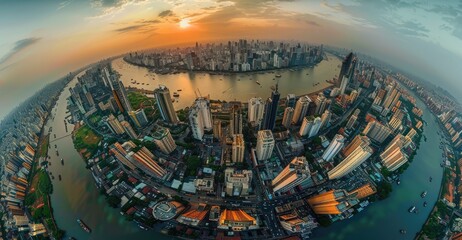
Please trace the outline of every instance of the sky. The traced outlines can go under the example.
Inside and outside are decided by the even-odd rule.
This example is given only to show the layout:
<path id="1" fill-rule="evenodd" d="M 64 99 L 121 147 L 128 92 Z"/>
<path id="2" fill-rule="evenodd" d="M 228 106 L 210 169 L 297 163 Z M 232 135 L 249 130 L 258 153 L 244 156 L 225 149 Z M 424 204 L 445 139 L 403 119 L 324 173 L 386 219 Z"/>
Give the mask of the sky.
<path id="1" fill-rule="evenodd" d="M 311 0 L 307 1 L 285 0 L 97 0 L 0 0 L 0 119 L 39 89 L 69 72 L 101 59 L 131 51 L 186 43 L 235 40 L 240 38 L 255 39 L 292 40 L 325 44 L 350 49 L 367 54 L 445 88 L 460 101 L 462 96 L 462 0 L 415 0 Z"/>

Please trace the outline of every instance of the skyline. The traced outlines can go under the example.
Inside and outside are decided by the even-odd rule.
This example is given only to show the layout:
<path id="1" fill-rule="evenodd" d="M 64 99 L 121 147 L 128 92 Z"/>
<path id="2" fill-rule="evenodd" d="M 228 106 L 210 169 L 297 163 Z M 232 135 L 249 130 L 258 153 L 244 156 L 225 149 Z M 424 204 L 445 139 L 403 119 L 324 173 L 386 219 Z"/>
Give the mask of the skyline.
<path id="1" fill-rule="evenodd" d="M 461 71 L 456 64 L 462 60 L 462 49 L 458 48 L 462 41 L 462 2 L 448 1 L 443 5 L 421 1 L 314 1 L 307 2 L 295 1 L 198 1 L 192 2 L 178 1 L 122 0 L 106 1 L 102 0 L 80 1 L 67 0 L 59 2 L 51 1 L 3 1 L 0 5 L 3 20 L 0 24 L 0 34 L 4 36 L 0 42 L 0 85 L 1 119 L 16 106 L 42 87 L 72 71 L 101 59 L 135 50 L 197 42 L 207 42 L 241 38 L 291 40 L 324 44 L 351 49 L 366 54 L 375 55 L 377 59 L 390 63 L 428 81 L 441 86 L 457 97 L 462 90 L 462 86 L 457 84 Z"/>

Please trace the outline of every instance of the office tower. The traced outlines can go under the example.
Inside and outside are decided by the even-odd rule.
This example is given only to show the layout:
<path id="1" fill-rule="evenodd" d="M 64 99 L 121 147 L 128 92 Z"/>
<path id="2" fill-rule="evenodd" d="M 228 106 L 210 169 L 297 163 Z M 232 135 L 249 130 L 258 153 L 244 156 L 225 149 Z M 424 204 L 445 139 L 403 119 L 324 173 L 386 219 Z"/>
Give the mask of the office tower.
<path id="1" fill-rule="evenodd" d="M 355 196 L 342 189 L 338 190 L 333 189 L 329 191 L 316 195 L 308 199 L 308 203 L 315 213 L 319 215 L 326 214 L 335 215 L 343 213 L 355 205 L 359 203 L 359 201 Z"/>
<path id="2" fill-rule="evenodd" d="M 292 122 L 292 120 L 294 113 L 294 109 L 291 107 L 286 107 L 284 111 L 283 119 L 281 124 L 287 128 L 289 128 Z"/>
<path id="3" fill-rule="evenodd" d="M 328 107 L 328 102 L 326 98 L 323 93 L 319 93 L 318 96 L 315 101 L 316 107 L 315 111 L 315 115 L 321 115 Z"/>
<path id="4" fill-rule="evenodd" d="M 295 94 L 288 94 L 286 100 L 286 107 L 296 108 L 295 107 L 296 102 L 296 98 Z"/>
<path id="5" fill-rule="evenodd" d="M 357 148 L 359 145 L 364 144 L 370 145 L 371 141 L 370 140 L 367 136 L 356 135 L 352 141 L 343 149 L 342 154 L 345 157 L 351 154 L 353 150 Z"/>
<path id="6" fill-rule="evenodd" d="M 189 115 L 189 126 L 192 132 L 193 138 L 194 138 L 198 140 L 202 140 L 204 133 L 204 127 L 203 123 L 202 114 L 201 115 L 200 110 L 197 106 L 193 106 L 190 108 Z"/>
<path id="7" fill-rule="evenodd" d="M 128 113 L 130 117 L 137 127 L 140 128 L 145 126 L 148 124 L 148 120 L 143 108 L 142 110 L 142 108 L 135 111 L 131 111 Z"/>
<path id="8" fill-rule="evenodd" d="M 355 123 L 356 123 L 358 117 L 357 116 L 353 114 L 354 115 L 351 115 L 345 127 L 347 129 L 351 129 L 353 128 Z"/>
<path id="9" fill-rule="evenodd" d="M 313 120 L 313 123 L 309 133 L 309 136 L 310 138 L 316 136 L 319 132 L 321 125 L 321 118 L 317 117 Z"/>
<path id="10" fill-rule="evenodd" d="M 360 109 L 355 109 L 355 112 L 354 110 L 353 115 L 358 116 L 359 116 L 360 112 Z"/>
<path id="11" fill-rule="evenodd" d="M 351 153 L 339 164 L 329 171 L 328 174 L 329 179 L 337 179 L 342 177 L 346 175 L 352 171 L 366 160 L 372 155 L 373 151 L 369 144 L 371 142 L 363 141 L 356 148 L 352 149 Z"/>
<path id="12" fill-rule="evenodd" d="M 329 126 L 332 114 L 329 110 L 324 110 L 326 111 L 322 114 L 321 119 L 321 124 L 320 128 L 323 129 L 321 128 L 327 127 Z"/>
<path id="13" fill-rule="evenodd" d="M 244 155 L 245 149 L 244 138 L 242 134 L 235 134 L 233 135 L 232 150 L 232 162 L 235 163 L 240 163 L 244 161 Z"/>
<path id="14" fill-rule="evenodd" d="M 198 111 L 201 116 L 202 122 L 202 124 L 205 130 L 212 130 L 213 126 L 212 125 L 212 119 L 211 115 L 210 106 L 209 100 L 205 98 L 200 97 L 196 99 L 194 104 Z"/>
<path id="15" fill-rule="evenodd" d="M 336 134 L 332 140 L 330 144 L 324 152 L 322 156 L 322 158 L 326 161 L 331 161 L 340 151 L 343 147 L 345 143 L 345 139 L 342 135 L 338 134 Z"/>
<path id="16" fill-rule="evenodd" d="M 109 84 L 115 100 L 120 111 L 121 112 L 128 112 L 132 111 L 132 108 L 130 103 L 127 97 L 127 94 L 124 86 L 122 82 L 116 79 L 115 80 L 115 76 L 111 76 L 110 79 Z"/>
<path id="17" fill-rule="evenodd" d="M 115 116 L 111 114 L 104 120 L 106 120 L 105 122 L 106 124 L 113 133 L 119 135 L 119 134 L 123 134 L 125 132 L 122 125 L 120 123 L 117 118 L 113 117 Z"/>
<path id="18" fill-rule="evenodd" d="M 153 158 L 154 156 L 146 147 L 142 147 L 140 150 L 133 154 L 133 152 L 127 157 L 130 158 L 135 159 L 138 164 L 138 166 L 148 174 L 153 177 L 160 178 L 158 179 L 163 179 L 167 173 L 167 171 L 160 166 L 158 164 Z"/>
<path id="19" fill-rule="evenodd" d="M 409 137 L 412 141 L 414 138 L 417 134 L 416 130 L 413 128 L 412 127 L 406 135 L 406 137 Z"/>
<path id="20" fill-rule="evenodd" d="M 385 149 L 380 155 L 380 157 L 384 166 L 390 171 L 394 171 L 408 161 L 408 156 L 404 153 L 403 149 L 407 140 L 406 139 L 403 135 L 399 134 L 388 144 L 388 145 Z"/>
<path id="21" fill-rule="evenodd" d="M 352 90 L 349 96 L 349 99 L 350 103 L 354 103 L 356 100 L 359 94 L 357 90 Z"/>
<path id="22" fill-rule="evenodd" d="M 110 146 L 110 152 L 114 155 L 117 160 L 132 170 L 135 170 L 136 168 L 135 164 L 125 156 L 129 155 L 128 154 L 127 150 L 123 147 L 129 145 L 128 149 L 129 148 L 136 147 L 136 146 L 133 142 L 129 141 L 122 145 L 117 142 Z"/>
<path id="23" fill-rule="evenodd" d="M 259 161 L 263 161 L 268 159 L 271 157 L 275 143 L 271 130 L 261 130 L 259 131 L 258 132 L 257 139 L 256 152 L 257 158 Z"/>
<path id="24" fill-rule="evenodd" d="M 257 221 L 251 216 L 242 210 L 241 209 L 233 210 L 225 209 L 221 214 L 218 223 L 218 227 L 219 229 L 223 229 L 235 231 L 239 231 L 258 228 Z"/>
<path id="25" fill-rule="evenodd" d="M 95 106 L 95 103 L 93 98 L 91 94 L 88 89 L 87 85 L 83 85 L 82 87 L 83 93 L 85 97 L 86 101 L 87 104 L 91 107 Z"/>
<path id="26" fill-rule="evenodd" d="M 313 125 L 313 117 L 304 117 L 301 127 L 299 131 L 299 135 L 302 137 L 306 136 L 311 130 L 311 129 Z"/>
<path id="27" fill-rule="evenodd" d="M 350 80 L 353 76 L 354 70 L 354 63 L 353 61 L 354 55 L 351 51 L 345 58 L 342 62 L 342 64 L 339 75 L 337 79 L 336 86 L 339 87 L 344 76 L 346 76 L 350 78 Z"/>
<path id="28" fill-rule="evenodd" d="M 297 186 L 305 180 L 310 177 L 310 173 L 308 163 L 304 157 L 295 157 L 272 181 L 273 192 L 283 192 L 288 191 Z"/>
<path id="29" fill-rule="evenodd" d="M 384 101 L 383 104 L 384 109 L 391 109 L 396 103 L 399 99 L 401 95 L 401 94 L 398 89 L 394 86 L 388 86 L 391 87 L 389 91 L 388 91 Z"/>
<path id="30" fill-rule="evenodd" d="M 296 103 L 294 113 L 292 120 L 292 123 L 295 124 L 299 124 L 307 114 L 309 106 L 310 102 L 311 104 L 311 99 L 307 96 L 301 96 Z"/>
<path id="31" fill-rule="evenodd" d="M 351 196 L 355 196 L 358 200 L 368 197 L 376 193 L 377 191 L 375 187 L 369 183 L 367 183 L 363 185 L 349 192 L 349 193 Z"/>
<path id="32" fill-rule="evenodd" d="M 215 138 L 220 139 L 222 137 L 222 133 L 221 120 L 215 119 L 213 123 L 213 134 Z"/>
<path id="33" fill-rule="evenodd" d="M 123 126 L 124 131 L 130 138 L 135 139 L 139 136 L 135 133 L 135 132 L 130 124 L 126 121 L 123 121 L 119 123 Z"/>
<path id="34" fill-rule="evenodd" d="M 265 107 L 262 99 L 260 98 L 251 98 L 248 103 L 248 121 L 254 126 L 260 126 L 263 120 L 264 113 L 264 109 Z"/>
<path id="35" fill-rule="evenodd" d="M 376 121 L 371 121 L 371 123 L 370 121 L 364 130 L 363 129 L 363 134 L 368 136 L 370 138 L 379 143 L 384 143 L 382 142 L 388 138 L 388 136 L 393 132 L 388 127 Z"/>
<path id="36" fill-rule="evenodd" d="M 233 105 L 230 117 L 230 130 L 229 134 L 231 135 L 236 134 L 242 134 L 242 116 L 241 109 L 240 105 L 239 105 L 235 104 L 237 105 Z"/>
<path id="37" fill-rule="evenodd" d="M 404 117 L 404 112 L 402 111 L 403 110 L 397 109 L 395 113 L 393 115 L 389 122 L 389 126 L 395 131 L 397 131 L 402 125 L 402 120 Z"/>
<path id="38" fill-rule="evenodd" d="M 168 128 L 160 127 L 158 127 L 154 133 L 152 137 L 154 138 L 154 142 L 164 154 L 169 154 L 175 150 L 177 146 L 173 138 L 172 137 L 170 132 Z"/>
<path id="39" fill-rule="evenodd" d="M 249 194 L 249 190 L 251 185 L 252 177 L 252 171 L 250 170 L 242 170 L 240 171 L 233 168 L 226 168 L 225 171 L 225 191 L 228 196 L 244 196 Z"/>
<path id="40" fill-rule="evenodd" d="M 345 76 L 344 75 L 341 81 L 340 88 L 340 95 L 341 95 L 345 94 L 345 91 L 347 86 L 349 82 L 349 78 Z"/>
<path id="41" fill-rule="evenodd" d="M 277 83 L 275 89 L 272 93 L 266 104 L 265 109 L 263 124 L 262 129 L 265 130 L 273 130 L 275 126 L 277 111 L 279 101 L 280 97 L 280 93 L 278 91 L 278 85 Z"/>
<path id="42" fill-rule="evenodd" d="M 159 87 L 154 90 L 154 94 L 157 103 L 158 109 L 164 121 L 176 124 L 177 123 L 179 122 L 177 115 L 173 106 L 173 105 L 169 89 L 165 86 L 163 85 L 159 85 Z"/>

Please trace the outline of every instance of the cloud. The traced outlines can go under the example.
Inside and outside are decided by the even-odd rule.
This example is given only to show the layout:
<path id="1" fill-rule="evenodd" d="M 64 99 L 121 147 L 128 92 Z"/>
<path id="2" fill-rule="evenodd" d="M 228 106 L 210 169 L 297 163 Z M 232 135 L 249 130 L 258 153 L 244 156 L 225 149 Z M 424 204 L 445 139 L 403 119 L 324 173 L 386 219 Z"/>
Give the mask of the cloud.
<path id="1" fill-rule="evenodd" d="M 90 3 L 91 7 L 97 9 L 99 9 L 103 12 L 99 15 L 92 18 L 97 18 L 115 14 L 116 13 L 122 10 L 127 6 L 131 5 L 144 3 L 148 1 L 149 0 L 91 0 Z"/>
<path id="2" fill-rule="evenodd" d="M 6 62 L 15 56 L 15 55 L 24 50 L 29 46 L 30 46 L 38 42 L 41 38 L 25 38 L 15 42 L 14 47 L 5 55 L 0 59 L 0 64 L 2 64 Z"/>
<path id="3" fill-rule="evenodd" d="M 58 6 L 57 10 L 60 10 L 68 6 L 73 0 L 66 0 L 61 2 L 60 2 Z"/>
<path id="4" fill-rule="evenodd" d="M 166 10 L 161 12 L 157 15 L 161 18 L 167 17 L 171 16 L 174 16 L 174 13 L 170 10 Z"/>
<path id="5" fill-rule="evenodd" d="M 428 37 L 428 32 L 429 34 L 430 30 L 420 23 L 415 21 L 405 21 L 405 22 L 398 24 L 397 25 L 397 31 L 406 35 L 413 36 L 424 37 Z"/>
<path id="6" fill-rule="evenodd" d="M 129 26 L 121 28 L 115 29 L 114 31 L 122 33 L 128 32 L 132 31 L 137 30 L 145 26 L 146 25 L 131 25 L 133 26 Z"/>

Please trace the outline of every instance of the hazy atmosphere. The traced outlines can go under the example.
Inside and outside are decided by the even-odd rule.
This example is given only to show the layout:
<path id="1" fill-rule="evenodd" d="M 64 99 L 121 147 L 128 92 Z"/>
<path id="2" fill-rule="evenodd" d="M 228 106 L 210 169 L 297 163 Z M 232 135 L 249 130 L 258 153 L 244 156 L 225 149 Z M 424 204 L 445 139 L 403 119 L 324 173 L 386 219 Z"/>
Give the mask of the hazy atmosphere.
<path id="1" fill-rule="evenodd" d="M 462 88 L 460 83 L 462 51 L 462 2 L 454 0 L 448 1 L 351 0 L 345 1 L 326 0 L 322 1 L 220 1 L 206 0 L 184 1 L 117 0 L 58 1 L 54 0 L 28 1 L 2 0 L 0 6 L 0 118 L 4 117 L 10 110 L 41 87 L 69 72 L 100 59 L 135 50 L 181 43 L 204 42 L 243 38 L 266 39 L 290 39 L 331 45 L 366 53 L 448 89 L 452 94 L 460 99 Z"/>

